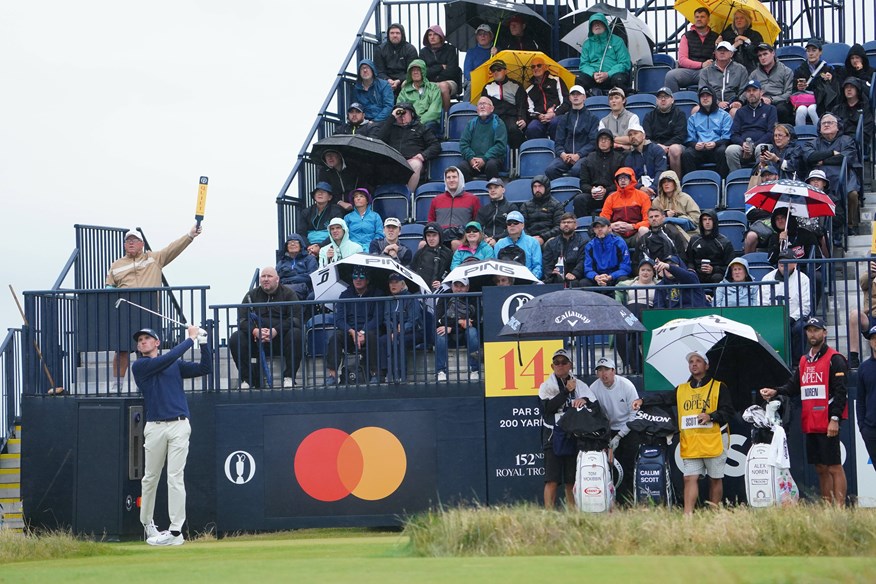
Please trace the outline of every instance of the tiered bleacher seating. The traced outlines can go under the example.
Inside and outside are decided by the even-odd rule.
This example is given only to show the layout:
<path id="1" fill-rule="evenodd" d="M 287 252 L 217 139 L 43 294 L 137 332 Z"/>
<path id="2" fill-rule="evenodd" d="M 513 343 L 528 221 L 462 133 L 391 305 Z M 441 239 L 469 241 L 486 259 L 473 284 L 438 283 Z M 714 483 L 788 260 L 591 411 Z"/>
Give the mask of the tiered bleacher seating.
<path id="1" fill-rule="evenodd" d="M 675 59 L 668 55 L 662 54 L 652 54 L 653 65 L 641 65 L 636 69 L 635 87 L 639 93 L 644 93 L 653 94 L 661 87 L 665 85 L 665 78 L 667 73 L 676 67 Z"/>
<path id="2" fill-rule="evenodd" d="M 461 102 L 452 105 L 448 112 L 446 128 L 447 132 L 447 140 L 454 141 L 459 141 L 466 125 L 472 118 L 477 117 L 477 111 L 475 106 L 467 102 Z"/>
<path id="3" fill-rule="evenodd" d="M 437 158 L 429 161 L 429 165 L 428 180 L 443 182 L 445 170 L 450 166 L 454 166 L 458 167 L 463 160 L 460 150 L 459 142 L 453 141 L 446 141 L 441 144 L 441 152 Z"/>
<path id="4" fill-rule="evenodd" d="M 727 237 L 733 245 L 733 249 L 737 254 L 741 254 L 743 250 L 744 235 L 748 228 L 748 223 L 745 215 L 743 211 L 735 210 L 725 210 L 717 212 L 720 233 Z"/>
<path id="5" fill-rule="evenodd" d="M 714 209 L 718 207 L 720 198 L 722 180 L 720 176 L 717 172 L 709 170 L 698 170 L 687 173 L 682 180 L 682 191 L 691 196 L 701 209 Z"/>
<path id="6" fill-rule="evenodd" d="M 411 223 L 409 224 L 404 224 L 400 230 L 399 241 L 413 253 L 417 251 L 419 246 L 419 242 L 423 239 L 424 224 L 420 223 Z"/>
<path id="7" fill-rule="evenodd" d="M 806 62 L 806 53 L 804 47 L 797 45 L 787 45 L 787 46 L 776 47 L 776 58 L 793 71 Z"/>
<path id="8" fill-rule="evenodd" d="M 571 210 L 571 206 L 570 201 L 577 195 L 581 193 L 580 186 L 580 181 L 579 177 L 568 176 L 555 179 L 551 182 L 551 195 L 560 202 L 564 204 L 567 210 Z"/>
<path id="9" fill-rule="evenodd" d="M 744 211 L 745 209 L 745 199 L 744 195 L 747 190 L 751 175 L 751 169 L 744 168 L 731 172 L 728 176 L 724 184 L 724 194 L 722 206 L 726 209 Z"/>
<path id="10" fill-rule="evenodd" d="M 512 203 L 519 204 L 530 200 L 532 196 L 531 179 L 525 178 L 526 179 L 521 178 L 510 182 L 506 185 L 505 198 Z"/>
<path id="11" fill-rule="evenodd" d="M 577 224 L 576 233 L 587 233 L 590 229 L 592 225 L 594 217 L 590 216 L 586 216 L 584 217 L 579 217 L 577 220 Z"/>
<path id="12" fill-rule="evenodd" d="M 522 178 L 530 178 L 543 173 L 547 165 L 555 159 L 554 148 L 554 141 L 548 138 L 526 140 L 520 147 L 518 159 L 518 176 Z"/>
<path id="13" fill-rule="evenodd" d="M 445 192 L 445 186 L 443 182 L 430 182 L 418 187 L 414 196 L 414 218 L 416 222 L 422 223 L 426 222 L 431 201 L 438 195 Z"/>
<path id="14" fill-rule="evenodd" d="M 698 105 L 698 99 L 695 91 L 681 91 L 673 93 L 674 105 L 686 114 L 686 116 L 690 116 L 693 108 Z"/>
<path id="15" fill-rule="evenodd" d="M 841 42 L 830 42 L 824 44 L 823 47 L 822 59 L 834 66 L 844 67 L 846 57 L 850 48 L 848 44 Z"/>
<path id="16" fill-rule="evenodd" d="M 403 222 L 407 221 L 411 216 L 410 207 L 411 199 L 406 185 L 398 184 L 381 185 L 375 191 L 372 203 L 372 209 L 382 218 L 395 217 L 399 219 Z"/>
<path id="17" fill-rule="evenodd" d="M 625 106 L 628 111 L 635 114 L 639 117 L 640 123 L 644 120 L 646 114 L 656 109 L 656 97 L 649 93 L 641 93 L 629 96 L 628 96 L 626 105 Z"/>
<path id="18" fill-rule="evenodd" d="M 585 108 L 598 119 L 605 117 L 610 111 L 608 103 L 608 98 L 605 96 L 591 96 L 586 98 L 585 103 Z"/>

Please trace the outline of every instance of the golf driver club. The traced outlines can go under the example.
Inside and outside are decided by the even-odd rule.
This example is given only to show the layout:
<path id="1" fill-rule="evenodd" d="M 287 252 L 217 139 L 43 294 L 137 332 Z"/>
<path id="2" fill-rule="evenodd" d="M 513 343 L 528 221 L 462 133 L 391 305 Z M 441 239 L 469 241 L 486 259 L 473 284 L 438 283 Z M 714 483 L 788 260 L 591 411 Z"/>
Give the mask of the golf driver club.
<path id="1" fill-rule="evenodd" d="M 178 321 L 169 317 L 163 315 L 157 312 L 136 303 L 134 303 L 124 298 L 121 298 L 116 301 L 115 306 L 117 310 L 120 306 L 122 302 L 124 302 L 130 305 L 157 316 L 169 322 L 185 327 L 189 326 L 186 323 Z"/>

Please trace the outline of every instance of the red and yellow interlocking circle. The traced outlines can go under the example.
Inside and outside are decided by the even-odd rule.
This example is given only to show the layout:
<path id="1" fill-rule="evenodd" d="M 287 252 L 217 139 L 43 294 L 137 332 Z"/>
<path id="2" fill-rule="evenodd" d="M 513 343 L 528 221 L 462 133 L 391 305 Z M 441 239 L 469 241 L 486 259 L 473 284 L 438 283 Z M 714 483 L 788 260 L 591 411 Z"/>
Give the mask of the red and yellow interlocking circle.
<path id="1" fill-rule="evenodd" d="M 314 499 L 327 502 L 334 502 L 351 495 L 363 500 L 374 501 L 386 498 L 395 492 L 401 484 L 406 473 L 407 463 L 404 447 L 395 435 L 385 429 L 377 427 L 364 427 L 350 434 L 336 428 L 324 428 L 313 432 L 304 438 L 295 453 L 294 462 L 295 475 L 301 488 Z"/>

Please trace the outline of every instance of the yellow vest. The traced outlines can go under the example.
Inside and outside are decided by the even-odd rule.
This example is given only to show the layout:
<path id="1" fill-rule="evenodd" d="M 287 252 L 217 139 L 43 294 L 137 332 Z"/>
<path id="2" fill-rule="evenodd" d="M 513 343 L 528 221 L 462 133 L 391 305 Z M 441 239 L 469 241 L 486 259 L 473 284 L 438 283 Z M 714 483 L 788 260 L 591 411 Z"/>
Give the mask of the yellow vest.
<path id="1" fill-rule="evenodd" d="M 708 458 L 719 456 L 724 450 L 720 426 L 712 422 L 702 425 L 697 424 L 697 415 L 704 412 L 709 414 L 716 411 L 718 402 L 721 383 L 713 379 L 709 383 L 701 387 L 693 388 L 689 382 L 678 386 L 676 394 L 680 435 L 681 456 L 685 459 Z"/>

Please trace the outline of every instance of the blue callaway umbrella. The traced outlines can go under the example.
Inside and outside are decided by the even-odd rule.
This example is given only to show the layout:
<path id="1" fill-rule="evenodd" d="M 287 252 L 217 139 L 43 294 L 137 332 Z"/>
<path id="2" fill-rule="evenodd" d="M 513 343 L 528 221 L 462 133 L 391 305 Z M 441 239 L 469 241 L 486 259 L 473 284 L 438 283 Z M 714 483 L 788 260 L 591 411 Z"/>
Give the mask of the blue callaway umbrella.
<path id="1" fill-rule="evenodd" d="M 645 327 L 641 323 L 624 305 L 610 297 L 599 293 L 577 289 L 565 289 L 538 296 L 519 308 L 500 332 L 498 336 L 517 340 L 529 338 L 552 339 L 597 334 L 646 332 Z"/>

